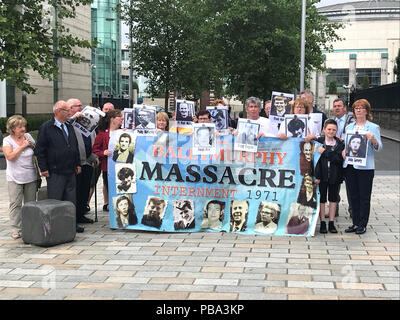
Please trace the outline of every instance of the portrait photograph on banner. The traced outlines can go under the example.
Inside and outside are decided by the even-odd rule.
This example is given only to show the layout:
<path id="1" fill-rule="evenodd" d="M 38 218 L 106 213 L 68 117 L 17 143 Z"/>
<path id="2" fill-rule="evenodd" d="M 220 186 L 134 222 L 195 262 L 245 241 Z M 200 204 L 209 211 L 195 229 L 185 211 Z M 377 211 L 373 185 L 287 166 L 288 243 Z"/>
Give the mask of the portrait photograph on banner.
<path id="1" fill-rule="evenodd" d="M 123 229 L 129 225 L 135 225 L 138 221 L 134 205 L 131 194 L 123 194 L 123 195 L 112 198 L 114 210 L 115 210 L 115 215 L 118 227 Z"/>
<path id="2" fill-rule="evenodd" d="M 152 196 L 148 196 L 143 212 L 143 216 L 141 220 L 141 224 L 159 229 L 161 228 L 162 223 L 166 208 L 168 203 L 167 200 L 158 197 Z"/>
<path id="3" fill-rule="evenodd" d="M 115 139 L 114 143 L 114 149 L 112 157 L 112 160 L 116 162 L 131 163 L 133 162 L 136 137 L 134 133 L 122 130 L 118 130 L 118 132 L 114 135 Z M 111 141 L 111 134 L 110 139 Z"/>
<path id="4" fill-rule="evenodd" d="M 257 152 L 258 142 L 257 136 L 259 135 L 260 124 L 252 120 L 239 118 L 237 128 L 237 133 L 234 139 L 234 149 L 240 151 Z"/>
<path id="5" fill-rule="evenodd" d="M 271 122 L 276 124 L 277 125 L 284 121 L 284 118 L 285 114 L 290 114 L 291 112 L 291 107 L 289 103 L 291 101 L 294 99 L 294 95 L 289 93 L 285 93 L 274 91 L 273 91 L 271 95 L 271 102 L 270 113 L 269 118 Z"/>
<path id="6" fill-rule="evenodd" d="M 132 125 L 134 124 L 134 109 L 132 108 L 124 108 L 123 113 L 124 119 L 123 121 L 122 128 L 132 129 Z"/>
<path id="7" fill-rule="evenodd" d="M 156 109 L 154 106 L 142 105 L 134 105 L 134 114 L 135 128 L 139 136 L 140 135 L 155 135 L 156 127 Z"/>
<path id="8" fill-rule="evenodd" d="M 243 200 L 234 200 L 230 202 L 230 231 L 237 232 L 241 232 L 246 231 L 247 227 L 247 223 L 249 210 L 249 201 Z"/>
<path id="9" fill-rule="evenodd" d="M 88 137 L 97 127 L 101 118 L 105 116 L 105 113 L 101 111 L 102 110 L 90 106 L 86 106 L 82 111 L 83 116 L 78 118 L 73 122 L 73 126 L 77 128 L 84 136 Z"/>
<path id="10" fill-rule="evenodd" d="M 216 148 L 216 131 L 215 124 L 211 123 L 194 123 L 193 126 L 193 155 L 211 154 L 215 154 Z"/>
<path id="11" fill-rule="evenodd" d="M 258 208 L 258 212 L 255 224 L 254 231 L 267 234 L 271 234 L 275 232 L 277 228 L 281 210 L 281 206 L 276 203 L 264 201 L 261 201 Z"/>
<path id="12" fill-rule="evenodd" d="M 345 154 L 347 163 L 353 165 L 366 166 L 366 161 L 368 149 L 368 141 L 365 135 L 365 131 L 356 131 L 358 132 L 351 131 L 347 131 L 346 133 L 345 150 Z"/>
<path id="13" fill-rule="evenodd" d="M 178 100 L 177 98 L 175 108 L 175 118 L 177 127 L 190 127 L 193 123 L 193 118 L 195 114 L 195 104 L 193 101 L 183 100 Z"/>
<path id="14" fill-rule="evenodd" d="M 115 167 L 116 187 L 117 191 L 115 192 L 119 194 L 124 193 L 135 193 L 137 192 L 136 183 L 136 175 L 135 164 L 133 163 L 116 163 Z"/>
<path id="15" fill-rule="evenodd" d="M 305 138 L 307 134 L 308 130 L 308 115 L 306 114 L 286 114 L 284 119 L 285 123 L 285 133 L 288 138 L 292 137 L 297 138 Z"/>
<path id="16" fill-rule="evenodd" d="M 291 203 L 289 216 L 288 217 L 285 232 L 289 234 L 303 235 L 307 233 L 309 228 L 311 224 L 311 220 L 314 212 L 313 208 L 305 206 L 301 204 L 297 203 Z"/>
<path id="17" fill-rule="evenodd" d="M 194 201 L 190 199 L 178 199 L 173 201 L 173 205 L 174 227 L 175 230 L 182 230 L 191 229 L 195 228 L 195 220 Z"/>
<path id="18" fill-rule="evenodd" d="M 210 112 L 211 118 L 212 123 L 214 123 L 217 131 L 222 131 L 228 129 L 228 107 L 226 106 L 207 106 L 206 109 Z"/>
<path id="19" fill-rule="evenodd" d="M 201 226 L 202 229 L 211 229 L 218 230 L 222 228 L 222 224 L 225 216 L 224 210 L 225 212 L 225 202 L 217 200 L 210 200 L 206 202 L 206 204 L 204 210 L 203 218 Z"/>

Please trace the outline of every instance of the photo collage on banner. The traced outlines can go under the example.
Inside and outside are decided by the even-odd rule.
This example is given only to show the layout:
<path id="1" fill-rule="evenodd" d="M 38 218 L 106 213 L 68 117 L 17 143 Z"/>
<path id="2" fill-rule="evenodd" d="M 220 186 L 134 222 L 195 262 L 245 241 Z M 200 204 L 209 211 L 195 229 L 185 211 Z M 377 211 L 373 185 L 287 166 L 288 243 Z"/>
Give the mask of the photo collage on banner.
<path id="1" fill-rule="evenodd" d="M 234 139 L 234 149 L 240 151 L 257 152 L 258 144 L 258 139 L 257 139 L 259 132 L 260 124 L 252 120 L 239 118 L 237 126 L 237 133 Z"/>
<path id="2" fill-rule="evenodd" d="M 136 132 L 140 135 L 155 135 L 156 127 L 156 106 L 140 105 L 134 105 L 134 121 Z"/>
<path id="3" fill-rule="evenodd" d="M 231 135 L 217 137 L 216 149 L 214 153 L 195 155 L 193 151 L 195 134 L 174 139 L 176 144 L 168 146 L 158 143 L 158 137 L 137 135 L 133 160 L 128 155 L 116 161 L 117 157 L 108 157 L 110 201 L 110 228 L 171 232 L 217 232 L 221 231 L 248 234 L 313 236 L 318 217 L 319 192 L 311 178 L 320 154 L 314 151 L 321 145 L 317 142 L 309 143 L 295 139 L 282 140 L 269 137 L 260 137 L 257 152 L 241 151 L 234 148 L 236 138 Z M 117 130 L 110 139 L 109 149 L 124 153 L 127 145 L 133 145 L 123 133 L 134 135 L 130 130 Z M 175 136 L 175 132 L 165 134 Z"/>
<path id="4" fill-rule="evenodd" d="M 366 166 L 366 162 L 368 149 L 368 140 L 365 135 L 366 131 L 347 131 L 345 139 L 345 153 L 346 159 L 348 164 L 353 165 Z"/>
<path id="5" fill-rule="evenodd" d="M 86 106 L 82 111 L 83 116 L 78 118 L 74 121 L 72 125 L 78 129 L 84 136 L 88 137 L 97 127 L 101 118 L 105 116 L 105 113 L 99 109 L 90 106 Z"/>
<path id="6" fill-rule="evenodd" d="M 290 114 L 291 112 L 291 107 L 289 103 L 290 101 L 294 100 L 294 95 L 289 93 L 285 93 L 274 91 L 273 91 L 271 95 L 271 103 L 269 119 L 270 119 L 272 125 L 276 126 L 278 130 L 280 126 L 280 125 L 284 120 L 285 114 Z"/>
<path id="7" fill-rule="evenodd" d="M 181 100 L 177 99 L 176 101 L 175 110 L 175 118 L 177 127 L 187 128 L 192 126 L 193 122 L 193 118 L 195 115 L 195 103 L 192 101 L 185 100 Z"/>

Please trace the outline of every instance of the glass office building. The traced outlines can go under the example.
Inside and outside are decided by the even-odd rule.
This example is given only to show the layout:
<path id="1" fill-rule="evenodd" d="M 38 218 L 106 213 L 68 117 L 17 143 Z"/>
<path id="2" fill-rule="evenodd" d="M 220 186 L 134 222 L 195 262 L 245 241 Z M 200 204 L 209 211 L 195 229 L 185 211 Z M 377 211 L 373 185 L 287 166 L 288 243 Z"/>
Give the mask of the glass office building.
<path id="1" fill-rule="evenodd" d="M 91 14 L 92 40 L 97 38 L 98 43 L 97 48 L 92 50 L 92 90 L 93 96 L 101 95 L 117 97 L 121 96 L 121 90 L 120 86 L 121 78 L 121 39 L 120 20 L 115 10 L 116 6 L 121 2 L 118 0 L 95 0 L 91 6 Z"/>

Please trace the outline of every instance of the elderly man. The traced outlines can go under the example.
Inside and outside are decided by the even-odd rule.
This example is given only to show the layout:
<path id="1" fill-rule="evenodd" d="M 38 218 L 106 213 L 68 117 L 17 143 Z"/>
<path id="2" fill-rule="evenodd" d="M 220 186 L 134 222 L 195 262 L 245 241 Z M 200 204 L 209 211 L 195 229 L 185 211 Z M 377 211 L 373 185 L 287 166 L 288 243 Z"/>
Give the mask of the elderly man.
<path id="1" fill-rule="evenodd" d="M 247 219 L 249 207 L 249 205 L 248 201 L 242 200 L 233 200 L 232 202 L 231 200 L 230 225 L 230 231 L 246 231 L 247 223 Z"/>
<path id="2" fill-rule="evenodd" d="M 345 131 L 346 126 L 355 121 L 354 117 L 352 112 L 346 113 L 346 105 L 342 99 L 338 98 L 333 101 L 333 109 L 334 119 L 338 125 L 337 135 L 340 139 L 344 140 L 346 135 L 346 129 Z M 351 218 L 352 214 L 352 210 L 351 205 L 349 200 L 348 202 L 349 206 L 348 207 L 348 211 Z M 347 199 L 349 199 L 349 193 L 345 177 L 346 189 Z M 339 206 L 336 206 L 336 212 L 335 216 L 339 216 Z M 340 192 L 340 185 L 339 187 L 339 194 Z M 339 199 L 340 202 L 340 196 Z"/>
<path id="3" fill-rule="evenodd" d="M 94 131 L 87 137 L 81 133 L 78 129 L 74 127 L 75 133 L 77 139 L 80 161 L 80 165 L 82 169 L 80 174 L 77 174 L 76 179 L 77 184 L 76 191 L 76 217 L 78 223 L 93 223 L 93 220 L 85 217 L 84 215 L 86 206 L 88 201 L 91 182 L 93 171 L 93 165 L 98 165 L 98 157 L 92 151 L 92 146 L 93 146 L 96 134 Z M 67 103 L 70 107 L 70 113 L 72 118 L 81 115 L 82 108 L 82 104 L 79 99 L 72 98 L 67 101 Z"/>
<path id="4" fill-rule="evenodd" d="M 74 129 L 70 124 L 66 123 L 70 114 L 70 107 L 65 101 L 59 100 L 53 107 L 54 117 L 42 124 L 39 130 L 35 151 L 42 177 L 46 177 L 47 185 L 48 198 L 57 200 L 70 201 L 76 206 L 76 175 L 81 173 L 78 144 Z M 77 225 L 76 228 L 77 233 L 85 230 Z"/>

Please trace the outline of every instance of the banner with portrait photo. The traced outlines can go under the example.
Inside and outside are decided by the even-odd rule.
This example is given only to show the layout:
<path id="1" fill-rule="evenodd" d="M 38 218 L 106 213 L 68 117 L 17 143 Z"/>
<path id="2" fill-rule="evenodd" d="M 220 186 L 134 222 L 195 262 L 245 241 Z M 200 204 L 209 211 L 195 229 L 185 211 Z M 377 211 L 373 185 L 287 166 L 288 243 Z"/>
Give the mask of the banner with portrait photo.
<path id="1" fill-rule="evenodd" d="M 294 99 L 294 95 L 289 93 L 283 93 L 281 92 L 273 91 L 271 95 L 271 105 L 269 118 L 271 122 L 272 123 L 279 127 L 279 124 L 284 121 L 284 118 L 285 114 L 290 114 L 291 112 L 291 107 L 289 103 L 291 101 Z"/>
<path id="2" fill-rule="evenodd" d="M 110 156 L 108 161 L 110 209 L 109 207 L 110 228 L 171 232 L 208 232 L 223 231 L 244 234 L 313 236 L 318 217 L 319 203 L 318 187 L 313 182 L 311 175 L 320 155 L 317 151 L 319 143 L 304 143 L 304 139 L 294 138 L 285 141 L 275 138 L 260 137 L 257 153 L 234 150 L 234 137 L 230 135 L 217 137 L 215 153 L 210 155 L 193 155 L 193 136 L 165 133 L 171 136 L 168 144 L 157 144 L 157 137 L 137 136 L 133 161 L 136 171 L 136 193 L 117 193 L 116 183 L 123 180 L 116 177 L 116 163 Z M 110 143 L 117 140 L 111 136 L 109 149 L 113 150 L 115 146 Z M 307 161 L 310 165 L 301 163 Z"/>
<path id="3" fill-rule="evenodd" d="M 228 107 L 226 106 L 207 106 L 206 109 L 210 112 L 212 123 L 214 123 L 217 131 L 218 131 L 222 134 L 227 134 L 229 133 L 228 126 Z"/>
<path id="4" fill-rule="evenodd" d="M 123 116 L 124 118 L 123 123 L 121 127 L 123 128 L 132 129 L 132 125 L 134 124 L 134 109 L 132 108 L 124 108 L 123 111 Z"/>
<path id="5" fill-rule="evenodd" d="M 82 111 L 83 116 L 78 118 L 74 121 L 72 125 L 78 129 L 84 136 L 88 137 L 97 127 L 101 118 L 105 116 L 105 113 L 99 109 L 90 106 L 86 106 Z"/>
<path id="6" fill-rule="evenodd" d="M 156 107 L 148 105 L 139 105 L 135 104 L 133 110 L 134 108 L 134 118 L 136 131 L 138 135 L 155 135 L 156 127 Z"/>
<path id="7" fill-rule="evenodd" d="M 297 138 L 305 138 L 308 132 L 308 117 L 310 117 L 306 114 L 286 114 L 284 119 L 284 123 L 285 133 L 288 138 L 294 137 Z"/>
<path id="8" fill-rule="evenodd" d="M 211 123 L 193 123 L 193 154 L 196 155 L 211 154 L 215 154 L 216 150 L 216 131 L 215 124 Z"/>
<path id="9" fill-rule="evenodd" d="M 347 163 L 351 165 L 366 166 L 366 162 L 368 149 L 368 140 L 365 135 L 366 131 L 346 131 L 345 148 L 345 154 L 347 161 Z"/>
<path id="10" fill-rule="evenodd" d="M 240 151 L 244 151 L 255 152 L 257 151 L 258 141 L 257 137 L 259 133 L 260 127 L 259 123 L 249 119 L 245 119 L 239 118 L 237 125 L 237 133 L 234 139 L 234 149 Z"/>
<path id="11" fill-rule="evenodd" d="M 192 101 L 185 100 L 181 100 L 177 99 L 176 101 L 175 110 L 175 115 L 176 125 L 177 127 L 186 128 L 191 127 L 193 123 L 193 118 L 195 114 L 195 103 Z"/>

